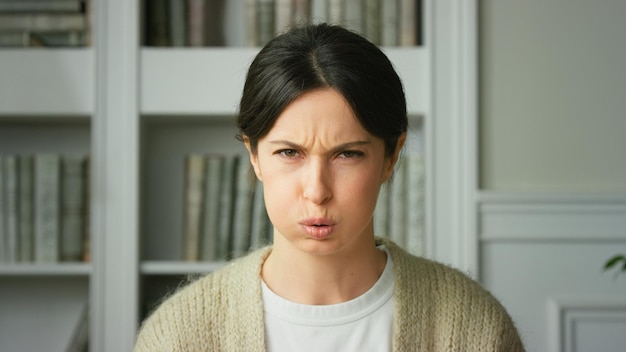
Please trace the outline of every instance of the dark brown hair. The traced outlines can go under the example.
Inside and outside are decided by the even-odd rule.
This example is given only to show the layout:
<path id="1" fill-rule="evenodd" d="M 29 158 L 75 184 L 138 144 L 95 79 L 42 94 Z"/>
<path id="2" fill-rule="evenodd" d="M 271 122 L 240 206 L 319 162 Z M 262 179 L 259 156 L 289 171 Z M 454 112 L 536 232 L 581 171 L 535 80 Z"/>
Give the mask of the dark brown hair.
<path id="1" fill-rule="evenodd" d="M 395 151 L 398 139 L 407 129 L 408 123 L 406 109 L 406 101 L 401 81 L 388 58 L 379 48 L 361 36 L 340 26 L 325 24 L 317 24 L 295 28 L 274 38 L 264 46 L 254 59 L 248 71 L 237 116 L 238 136 L 239 140 L 248 139 L 252 152 L 256 152 L 258 141 L 268 133 L 285 107 L 304 93 L 321 88 L 333 88 L 346 99 L 362 126 L 371 134 L 384 140 L 386 156 L 391 156 Z"/>

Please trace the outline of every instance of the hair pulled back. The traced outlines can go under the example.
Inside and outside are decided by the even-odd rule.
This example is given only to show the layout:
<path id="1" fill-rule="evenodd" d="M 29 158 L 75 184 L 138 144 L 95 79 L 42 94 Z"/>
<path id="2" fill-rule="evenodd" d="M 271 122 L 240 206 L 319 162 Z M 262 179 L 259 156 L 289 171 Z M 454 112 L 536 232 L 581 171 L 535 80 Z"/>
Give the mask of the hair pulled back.
<path id="1" fill-rule="evenodd" d="M 341 94 L 351 107 L 361 125 L 371 134 L 384 140 L 386 156 L 393 155 L 398 139 L 407 129 L 406 101 L 401 81 L 388 58 L 379 48 L 361 36 L 340 26 L 325 24 L 316 24 L 295 28 L 274 38 L 265 45 L 257 55 L 249 68 L 245 82 L 236 122 L 239 129 L 238 139 L 247 138 L 254 153 L 257 149 L 258 141 L 268 133 L 281 113 L 290 103 L 303 94 L 316 89 L 331 88 Z"/>

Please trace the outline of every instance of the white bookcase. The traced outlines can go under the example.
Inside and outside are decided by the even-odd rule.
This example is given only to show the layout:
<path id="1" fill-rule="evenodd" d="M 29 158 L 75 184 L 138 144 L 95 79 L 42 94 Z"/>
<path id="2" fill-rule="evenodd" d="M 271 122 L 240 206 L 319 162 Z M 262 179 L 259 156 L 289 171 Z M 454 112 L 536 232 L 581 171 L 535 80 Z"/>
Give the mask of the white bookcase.
<path id="1" fill-rule="evenodd" d="M 68 265 L 0 265 L 0 350 L 63 350 L 87 301 L 90 313 L 90 351 L 130 351 L 147 302 L 175 289 L 188 274 L 202 274 L 223 266 L 224 262 L 192 263 L 182 262 L 182 188 L 183 156 L 190 152 L 236 152 L 244 148 L 235 138 L 234 118 L 247 67 L 258 49 L 239 46 L 215 48 L 149 48 L 141 46 L 141 0 L 93 0 L 93 47 L 73 50 L 0 50 L 0 152 L 45 150 L 91 153 L 91 263 Z M 475 164 L 470 156 L 475 148 L 475 98 L 475 1 L 443 0 L 423 0 L 424 46 L 408 48 L 384 48 L 404 81 L 411 124 L 409 147 L 425 151 L 427 168 L 426 201 L 427 256 L 470 270 L 476 269 L 473 240 L 465 238 L 464 225 L 473 226 L 472 205 Z M 244 0 L 228 1 L 227 16 L 236 42 L 243 20 Z"/>

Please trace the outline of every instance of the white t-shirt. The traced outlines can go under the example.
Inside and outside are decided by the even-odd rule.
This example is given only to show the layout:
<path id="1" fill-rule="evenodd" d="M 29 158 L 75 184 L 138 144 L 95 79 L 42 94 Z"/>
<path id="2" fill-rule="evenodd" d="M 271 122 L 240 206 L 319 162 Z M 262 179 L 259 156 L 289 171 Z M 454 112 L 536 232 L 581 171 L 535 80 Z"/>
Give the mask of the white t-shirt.
<path id="1" fill-rule="evenodd" d="M 262 281 L 262 292 L 265 314 L 265 328 L 267 351 L 271 352 L 294 351 L 304 352 L 337 351 L 356 351 L 360 352 L 369 351 L 391 351 L 393 316 L 393 263 L 387 249 L 383 247 L 378 247 L 387 253 L 387 261 L 383 273 L 373 287 L 359 297 L 343 303 L 328 305 L 312 305 L 300 304 L 289 301 L 275 294 Z"/>

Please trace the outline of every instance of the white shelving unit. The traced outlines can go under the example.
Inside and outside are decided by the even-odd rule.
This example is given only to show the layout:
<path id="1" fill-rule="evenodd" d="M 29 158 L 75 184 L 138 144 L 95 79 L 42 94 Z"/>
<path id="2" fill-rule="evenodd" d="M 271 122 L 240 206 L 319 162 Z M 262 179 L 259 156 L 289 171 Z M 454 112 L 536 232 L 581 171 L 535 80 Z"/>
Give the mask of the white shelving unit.
<path id="1" fill-rule="evenodd" d="M 36 49 L 31 50 L 5 49 L 0 50 L 0 133 L 0 153 L 27 154 L 41 152 L 53 152 L 66 155 L 76 154 L 88 155 L 91 145 L 91 117 L 94 111 L 94 50 L 90 48 L 50 50 Z M 89 263 L 26 263 L 0 264 L 0 350 L 12 351 L 23 350 L 64 350 L 86 305 L 90 300 L 90 288 L 93 275 L 93 265 Z"/>
<path id="2" fill-rule="evenodd" d="M 45 148 L 53 150 L 90 151 L 93 181 L 91 188 L 91 264 L 0 267 L 0 350 L 61 350 L 67 342 L 82 306 L 90 302 L 90 351 L 131 351 L 146 302 L 172 291 L 188 274 L 197 275 L 218 269 L 227 263 L 183 263 L 180 251 L 182 232 L 182 157 L 192 151 L 233 152 L 244 148 L 235 138 L 234 118 L 247 67 L 258 49 L 239 47 L 179 49 L 142 48 L 140 42 L 141 0 L 94 1 L 93 48 L 66 50 L 0 50 L 0 151 Z M 428 256 L 465 269 L 474 269 L 472 239 L 465 239 L 461 224 L 472 226 L 472 178 L 464 177 L 474 171 L 473 159 L 467 160 L 467 155 L 475 145 L 473 130 L 475 107 L 471 105 L 475 82 L 472 60 L 475 40 L 470 29 L 475 20 L 475 1 L 441 0 L 424 0 L 424 45 L 417 48 L 384 48 L 404 81 L 411 123 L 412 148 L 423 148 L 427 162 L 426 217 Z M 243 7 L 244 1 L 229 2 L 229 18 L 237 18 L 231 11 Z"/>

